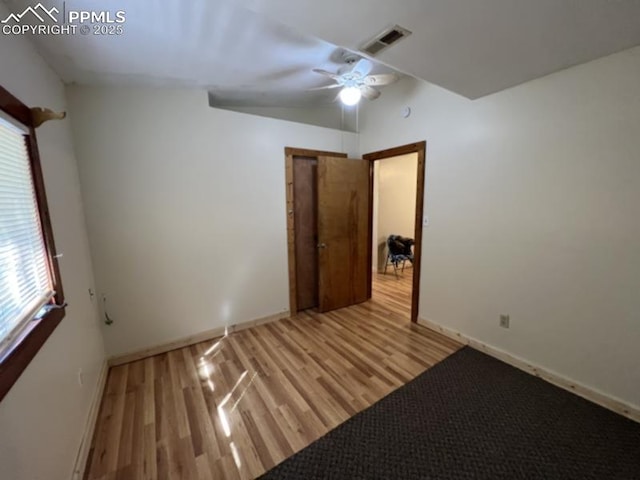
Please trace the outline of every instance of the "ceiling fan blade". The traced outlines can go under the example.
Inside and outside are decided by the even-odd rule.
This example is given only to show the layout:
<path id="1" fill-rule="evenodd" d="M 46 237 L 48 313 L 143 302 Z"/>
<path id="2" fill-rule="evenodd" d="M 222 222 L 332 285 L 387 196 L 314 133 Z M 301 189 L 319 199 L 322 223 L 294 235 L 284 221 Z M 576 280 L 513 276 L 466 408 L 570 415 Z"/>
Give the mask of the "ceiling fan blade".
<path id="1" fill-rule="evenodd" d="M 397 81 L 400 78 L 394 73 L 385 74 L 369 75 L 364 78 L 364 84 L 370 86 L 382 86 L 391 84 Z"/>
<path id="2" fill-rule="evenodd" d="M 329 77 L 336 80 L 340 78 L 340 76 L 331 72 L 321 69 L 312 69 L 313 72 Z"/>
<path id="3" fill-rule="evenodd" d="M 373 62 L 363 58 L 356 62 L 351 72 L 353 74 L 357 73 L 362 78 L 366 77 L 371 71 L 373 67 Z"/>
<path id="4" fill-rule="evenodd" d="M 368 100 L 374 100 L 378 98 L 381 94 L 381 92 L 370 86 L 361 86 L 360 89 L 362 96 Z"/>
<path id="5" fill-rule="evenodd" d="M 308 91 L 314 91 L 321 90 L 332 89 L 341 87 L 341 85 L 339 84 L 333 84 L 329 85 L 318 87 L 310 88 L 306 90 Z"/>

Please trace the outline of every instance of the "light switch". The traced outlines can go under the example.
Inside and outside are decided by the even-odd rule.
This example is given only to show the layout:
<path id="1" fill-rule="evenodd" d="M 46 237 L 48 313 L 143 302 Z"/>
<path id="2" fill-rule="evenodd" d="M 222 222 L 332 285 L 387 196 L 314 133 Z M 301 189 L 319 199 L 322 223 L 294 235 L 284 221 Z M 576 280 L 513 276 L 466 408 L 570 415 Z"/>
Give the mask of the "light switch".
<path id="1" fill-rule="evenodd" d="M 423 221 L 423 226 L 425 227 L 429 226 L 429 218 L 428 216 L 424 216 Z"/>

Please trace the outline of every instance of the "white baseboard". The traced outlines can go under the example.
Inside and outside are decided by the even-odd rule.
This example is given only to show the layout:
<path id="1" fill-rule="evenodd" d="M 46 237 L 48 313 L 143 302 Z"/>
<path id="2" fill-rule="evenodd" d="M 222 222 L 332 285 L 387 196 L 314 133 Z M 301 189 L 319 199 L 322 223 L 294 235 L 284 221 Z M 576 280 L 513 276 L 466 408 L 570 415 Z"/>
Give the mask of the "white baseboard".
<path id="1" fill-rule="evenodd" d="M 87 418 L 85 424 L 83 435 L 74 466 L 72 480 L 81 480 L 84 474 L 93 438 L 102 399 L 106 384 L 109 367 L 107 361 L 105 360 L 100 371 Z"/>
<path id="2" fill-rule="evenodd" d="M 625 402 L 621 400 L 591 388 L 538 366 L 498 348 L 492 346 L 449 328 L 445 327 L 427 319 L 419 318 L 417 323 L 457 341 L 470 346 L 515 367 L 584 398 L 603 407 L 640 423 L 640 407 Z"/>
<path id="3" fill-rule="evenodd" d="M 170 342 L 119 355 L 113 356 L 108 359 L 108 366 L 115 366 L 143 359 L 149 357 L 209 340 L 225 335 L 225 333 L 230 333 L 266 323 L 289 317 L 290 315 L 289 311 L 279 313 L 224 327 L 219 327 L 186 337 Z"/>

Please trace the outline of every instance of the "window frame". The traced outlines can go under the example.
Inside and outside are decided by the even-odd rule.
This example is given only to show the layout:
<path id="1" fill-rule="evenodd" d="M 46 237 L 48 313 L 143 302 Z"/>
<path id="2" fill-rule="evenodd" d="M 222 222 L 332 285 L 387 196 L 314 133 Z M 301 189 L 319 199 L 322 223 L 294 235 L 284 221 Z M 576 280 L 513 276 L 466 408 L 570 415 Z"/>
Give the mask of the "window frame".
<path id="1" fill-rule="evenodd" d="M 56 308 L 50 309 L 38 319 L 31 321 L 10 348 L 8 352 L 0 362 L 0 401 L 2 400 L 64 317 L 66 313 L 64 295 L 51 223 L 34 124 L 31 110 L 23 103 L 0 85 L 0 110 L 24 125 L 28 128 L 29 133 L 26 137 L 26 141 L 39 216 L 52 284 L 55 292 L 53 299 Z"/>

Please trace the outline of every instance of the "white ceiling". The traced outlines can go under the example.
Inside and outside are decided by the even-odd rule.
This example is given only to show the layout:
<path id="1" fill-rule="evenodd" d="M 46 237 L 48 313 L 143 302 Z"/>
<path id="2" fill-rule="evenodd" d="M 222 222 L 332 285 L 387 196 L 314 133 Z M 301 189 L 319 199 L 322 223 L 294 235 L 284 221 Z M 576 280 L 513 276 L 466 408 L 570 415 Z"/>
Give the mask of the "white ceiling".
<path id="1" fill-rule="evenodd" d="M 192 1 L 170 0 L 155 1 L 111 0 L 66 0 L 66 9 L 126 11 L 123 35 L 106 37 L 96 36 L 32 36 L 44 57 L 65 82 L 87 85 L 135 85 L 204 87 L 212 92 L 217 105 L 252 106 L 301 106 L 334 102 L 336 90 L 308 92 L 309 88 L 330 84 L 330 80 L 311 71 L 314 67 L 336 72 L 343 64 L 342 49 L 247 9 L 232 0 L 206 0 Z M 35 4 L 37 0 L 5 0 L 12 12 L 21 12 L 26 6 Z M 62 11 L 63 0 L 43 1 L 45 7 L 55 6 Z M 372 74 L 392 71 L 383 65 L 376 65 Z"/>
<path id="2" fill-rule="evenodd" d="M 379 59 L 402 71 L 470 98 L 478 98 L 553 72 L 640 44 L 640 0 L 323 0 L 310 7 L 308 2 L 300 0 L 240 0 L 246 6 L 331 42 L 352 49 L 358 49 L 369 39 L 385 28 L 397 24 L 413 31 L 412 35 L 380 54 Z"/>
<path id="3" fill-rule="evenodd" d="M 640 0 L 325 0 L 312 2 L 303 0 L 66 0 L 66 9 L 126 10 L 125 34 L 112 37 L 88 36 L 35 36 L 34 40 L 45 58 L 67 83 L 110 85 L 196 86 L 208 88 L 221 103 L 241 105 L 273 105 L 322 103 L 333 100 L 336 91 L 306 92 L 308 88 L 327 84 L 326 79 L 310 71 L 315 67 L 335 71 L 341 65 L 340 50 L 336 45 L 356 50 L 367 40 L 386 27 L 397 23 L 414 33 L 381 54 L 378 60 L 397 69 L 471 98 L 476 98 L 579 63 L 640 44 Z M 18 12 L 37 2 L 30 0 L 5 0 L 11 11 Z M 62 7 L 62 0 L 45 1 L 44 5 Z M 377 66 L 374 74 L 385 70 L 384 66 Z"/>

